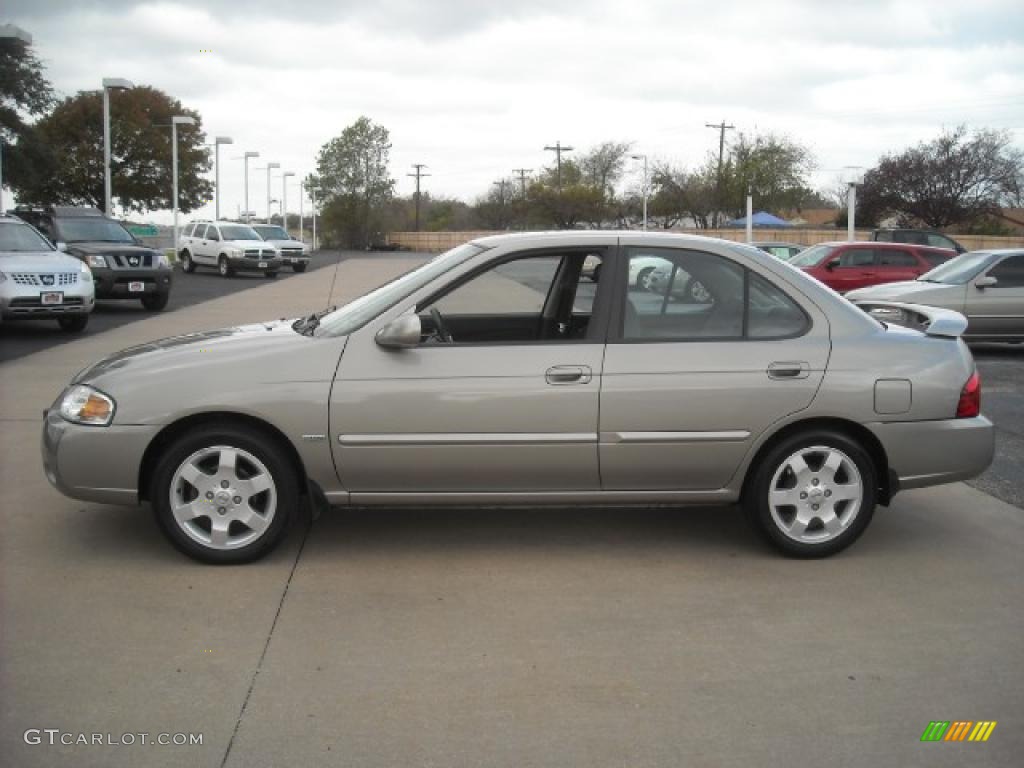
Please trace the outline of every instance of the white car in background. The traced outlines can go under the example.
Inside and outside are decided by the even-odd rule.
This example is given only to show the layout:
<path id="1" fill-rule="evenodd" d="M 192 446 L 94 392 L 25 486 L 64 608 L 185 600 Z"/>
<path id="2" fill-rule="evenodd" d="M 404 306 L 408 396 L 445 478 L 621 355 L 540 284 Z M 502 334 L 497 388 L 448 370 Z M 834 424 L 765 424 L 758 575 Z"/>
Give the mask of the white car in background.
<path id="1" fill-rule="evenodd" d="M 264 239 L 280 251 L 282 264 L 290 266 L 294 272 L 300 273 L 305 271 L 309 262 L 310 247 L 292 236 L 281 226 L 269 224 L 254 224 L 250 226 Z"/>
<path id="2" fill-rule="evenodd" d="M 89 314 L 95 307 L 95 293 L 92 273 L 87 264 L 58 250 L 35 229 L 17 217 L 0 214 L 0 316 L 3 322 L 28 319 L 56 319 L 63 331 L 80 332 L 87 326 Z"/>
<path id="3" fill-rule="evenodd" d="M 179 239 L 179 257 L 184 272 L 193 273 L 198 265 L 215 267 L 223 277 L 229 277 L 238 271 L 259 271 L 269 278 L 276 278 L 282 263 L 279 250 L 272 244 L 263 240 L 250 225 L 226 221 L 195 221 L 186 226 Z"/>

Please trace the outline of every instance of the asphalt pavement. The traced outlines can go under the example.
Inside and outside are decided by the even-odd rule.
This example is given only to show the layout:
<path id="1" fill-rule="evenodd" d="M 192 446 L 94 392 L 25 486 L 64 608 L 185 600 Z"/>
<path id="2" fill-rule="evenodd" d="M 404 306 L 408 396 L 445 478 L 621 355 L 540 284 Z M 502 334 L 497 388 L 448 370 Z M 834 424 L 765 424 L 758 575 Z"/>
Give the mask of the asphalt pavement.
<path id="1" fill-rule="evenodd" d="M 299 524 L 273 556 L 249 566 L 218 568 L 192 563 L 165 543 L 146 508 L 118 508 L 66 499 L 45 482 L 38 455 L 40 413 L 80 367 L 117 349 L 160 336 L 290 315 L 357 295 L 418 263 L 416 257 L 343 258 L 334 282 L 318 272 L 255 285 L 157 315 L 147 315 L 0 364 L 0 763 L 15 766 L 286 766 L 709 766 L 796 765 L 1017 766 L 1024 751 L 1024 593 L 1024 518 L 1020 509 L 965 484 L 901 493 L 852 548 L 831 559 L 805 562 L 781 558 L 749 530 L 734 507 L 692 509 L 338 510 Z M 986 409 L 998 423 L 1020 417 L 1020 352 L 1000 350 L 980 356 Z M 921 743 L 922 732 L 932 720 L 998 721 L 987 743 Z M 163 734 L 202 735 L 202 744 L 153 744 Z"/>

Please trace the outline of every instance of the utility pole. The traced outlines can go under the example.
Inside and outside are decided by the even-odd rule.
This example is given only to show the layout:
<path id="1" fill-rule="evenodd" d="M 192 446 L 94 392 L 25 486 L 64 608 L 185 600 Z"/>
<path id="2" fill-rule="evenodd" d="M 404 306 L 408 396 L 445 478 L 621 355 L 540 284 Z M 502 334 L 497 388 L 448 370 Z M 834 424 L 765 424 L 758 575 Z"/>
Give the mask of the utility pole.
<path id="1" fill-rule="evenodd" d="M 716 190 L 716 207 L 714 224 L 717 229 L 719 225 L 719 220 L 722 204 L 722 177 L 724 150 L 724 141 L 725 131 L 735 129 L 735 125 L 727 125 L 724 120 L 719 124 L 706 124 L 706 127 L 715 129 L 720 132 L 719 143 L 719 151 L 717 175 Z"/>
<path id="2" fill-rule="evenodd" d="M 513 172 L 519 176 L 522 199 L 525 200 L 527 196 L 526 191 L 526 175 L 532 171 L 532 169 L 521 168 L 519 169 L 513 169 Z"/>
<path id="3" fill-rule="evenodd" d="M 429 177 L 431 174 L 422 173 L 422 169 L 429 167 L 424 164 L 417 163 L 411 166 L 415 169 L 415 173 L 407 174 L 407 176 L 416 178 L 415 205 L 415 231 L 420 231 L 420 182 L 422 177 Z"/>
<path id="4" fill-rule="evenodd" d="M 554 146 L 553 146 L 545 146 L 545 151 L 552 151 L 556 153 L 557 175 L 557 190 L 560 196 L 561 190 L 561 156 L 563 152 L 571 152 L 574 148 L 570 146 L 562 146 L 558 140 Z"/>
<path id="5" fill-rule="evenodd" d="M 506 224 L 505 217 L 505 207 L 506 201 L 505 194 L 507 179 L 502 179 L 492 183 L 499 188 L 499 196 L 501 216 L 499 222 L 500 227 L 505 228 Z"/>

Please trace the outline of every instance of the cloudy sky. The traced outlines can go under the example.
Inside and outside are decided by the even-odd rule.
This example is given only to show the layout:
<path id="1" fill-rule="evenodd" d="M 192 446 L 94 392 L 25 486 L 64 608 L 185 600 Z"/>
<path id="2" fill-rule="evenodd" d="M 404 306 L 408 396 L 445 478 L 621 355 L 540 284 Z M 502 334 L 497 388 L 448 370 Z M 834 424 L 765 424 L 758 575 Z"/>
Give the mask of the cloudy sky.
<path id="1" fill-rule="evenodd" d="M 704 125 L 725 120 L 744 132 L 782 132 L 810 146 L 819 160 L 815 182 L 825 188 L 847 166 L 871 166 L 880 154 L 925 139 L 960 123 L 1011 130 L 1019 147 L 1024 145 L 1024 19 L 1019 0 L 852 0 L 842 3 L 790 0 L 604 0 L 557 4 L 544 0 L 332 0 L 313 2 L 210 0 L 192 2 L 5 0 L 0 22 L 12 22 L 31 32 L 55 88 L 63 95 L 98 87 L 102 77 L 122 77 L 165 90 L 202 114 L 206 132 L 233 136 L 236 145 L 222 148 L 222 211 L 235 212 L 242 200 L 242 149 L 261 152 L 251 169 L 270 159 L 300 175 L 313 170 L 318 147 L 364 113 L 392 131 L 392 171 L 401 194 L 412 190 L 411 163 L 427 163 L 426 190 L 471 199 L 517 167 L 537 169 L 554 160 L 542 147 L 557 141 L 582 149 L 610 139 L 634 142 L 635 152 L 678 163 L 696 164 L 717 147 L 717 133 Z M 255 211 L 265 209 L 266 171 L 250 173 L 250 191 Z M 291 189 L 289 209 L 296 211 L 297 184 Z"/>

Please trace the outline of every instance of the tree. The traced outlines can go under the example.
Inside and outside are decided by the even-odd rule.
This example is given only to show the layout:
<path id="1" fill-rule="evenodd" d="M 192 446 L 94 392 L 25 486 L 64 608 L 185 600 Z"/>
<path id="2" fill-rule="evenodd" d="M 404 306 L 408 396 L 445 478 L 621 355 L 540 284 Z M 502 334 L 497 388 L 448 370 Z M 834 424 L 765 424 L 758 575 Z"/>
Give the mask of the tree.
<path id="1" fill-rule="evenodd" d="M 25 41 L 15 37 L 0 38 L 0 141 L 9 144 L 24 133 L 26 124 L 22 115 L 37 116 L 44 114 L 54 102 L 52 86 L 43 74 L 43 65 Z"/>
<path id="2" fill-rule="evenodd" d="M 692 172 L 665 164 L 659 164 L 654 167 L 651 178 L 652 190 L 648 206 L 649 222 L 664 229 L 670 229 L 686 217 L 692 219 L 698 228 L 709 228 L 716 203 L 716 191 L 717 167 L 713 164 L 707 165 L 698 171 Z"/>
<path id="3" fill-rule="evenodd" d="M 770 210 L 800 210 L 804 200 L 813 194 L 807 183 L 808 176 L 815 167 L 815 160 L 809 149 L 787 137 L 767 134 L 750 137 L 741 132 L 735 142 L 731 143 L 723 172 L 722 188 L 723 192 L 722 209 L 733 217 L 745 216 L 747 189 L 752 192 L 757 208 Z"/>
<path id="4" fill-rule="evenodd" d="M 334 241 L 349 246 L 370 246 L 384 227 L 385 209 L 393 194 L 395 180 L 390 177 L 388 168 L 391 145 L 387 129 L 362 116 L 342 131 L 341 135 L 324 144 L 318 154 L 317 179 L 324 202 L 324 225 Z"/>
<path id="5" fill-rule="evenodd" d="M 528 187 L 531 218 L 543 224 L 562 229 L 572 229 L 582 222 L 590 222 L 598 226 L 604 218 L 605 193 L 600 187 L 586 180 L 579 166 L 572 160 L 563 160 L 561 166 L 561 184 L 559 188 L 554 167 L 546 168 Z"/>
<path id="6" fill-rule="evenodd" d="M 883 155 L 876 167 L 866 172 L 863 186 L 858 192 L 858 219 L 873 221 L 895 213 L 908 222 L 919 222 L 929 227 L 940 228 L 956 224 L 970 225 L 997 213 L 1003 205 L 1011 205 L 1021 197 L 1024 172 L 1024 152 L 1012 146 L 1010 132 L 982 129 L 969 134 L 966 126 L 959 126 L 928 142 L 922 142 L 899 153 Z"/>
<path id="7" fill-rule="evenodd" d="M 213 185 L 203 177 L 211 168 L 210 152 L 205 146 L 199 113 L 184 108 L 179 101 L 154 88 L 142 86 L 128 90 L 111 92 L 111 158 L 112 196 L 125 210 L 141 211 L 172 208 L 171 147 L 171 116 L 180 115 L 192 116 L 197 124 L 178 126 L 179 209 L 188 212 L 211 200 Z M 82 92 L 64 100 L 34 125 L 27 127 L 10 153 L 9 180 L 21 203 L 87 205 L 104 208 L 104 189 L 102 93 Z"/>

